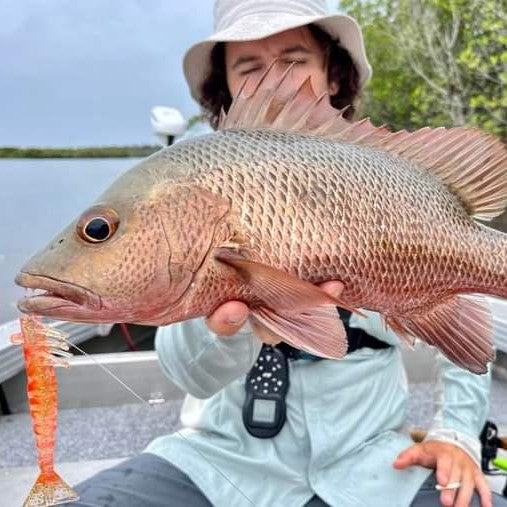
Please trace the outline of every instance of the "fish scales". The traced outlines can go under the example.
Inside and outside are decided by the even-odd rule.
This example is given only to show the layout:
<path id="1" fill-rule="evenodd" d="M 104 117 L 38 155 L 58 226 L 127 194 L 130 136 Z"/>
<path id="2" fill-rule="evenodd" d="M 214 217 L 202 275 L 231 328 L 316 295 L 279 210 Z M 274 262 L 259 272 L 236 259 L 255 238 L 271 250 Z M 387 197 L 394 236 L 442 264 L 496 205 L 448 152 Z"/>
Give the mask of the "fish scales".
<path id="1" fill-rule="evenodd" d="M 237 213 L 242 232 L 263 262 L 314 283 L 332 279 L 342 280 L 346 286 L 346 300 L 355 305 L 388 313 L 401 313 L 410 309 L 423 307 L 435 299 L 462 290 L 478 291 L 491 285 L 505 286 L 505 264 L 495 268 L 502 258 L 485 259 L 481 252 L 486 244 L 504 253 L 505 243 L 504 237 L 491 231 L 484 235 L 482 228 L 467 215 L 459 201 L 438 179 L 415 165 L 381 151 L 299 134 L 260 129 L 254 132 L 230 131 L 210 135 L 178 145 L 163 155 L 165 168 L 158 164 L 156 157 L 149 163 L 157 166 L 158 177 L 167 183 L 173 179 L 172 167 L 184 165 L 190 169 L 185 176 L 176 175 L 176 181 L 197 185 L 232 201 L 232 213 Z"/>

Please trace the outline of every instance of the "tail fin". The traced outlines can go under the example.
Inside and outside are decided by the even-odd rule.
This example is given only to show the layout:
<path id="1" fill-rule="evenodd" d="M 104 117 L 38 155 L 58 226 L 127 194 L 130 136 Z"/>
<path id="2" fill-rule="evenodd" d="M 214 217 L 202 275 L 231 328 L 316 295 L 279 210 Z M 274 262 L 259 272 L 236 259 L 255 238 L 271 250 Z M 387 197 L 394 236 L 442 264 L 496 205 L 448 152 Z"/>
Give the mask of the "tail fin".
<path id="1" fill-rule="evenodd" d="M 56 505 L 78 500 L 79 496 L 58 474 L 53 472 L 42 472 L 37 479 L 24 502 L 23 507 L 47 506 Z"/>

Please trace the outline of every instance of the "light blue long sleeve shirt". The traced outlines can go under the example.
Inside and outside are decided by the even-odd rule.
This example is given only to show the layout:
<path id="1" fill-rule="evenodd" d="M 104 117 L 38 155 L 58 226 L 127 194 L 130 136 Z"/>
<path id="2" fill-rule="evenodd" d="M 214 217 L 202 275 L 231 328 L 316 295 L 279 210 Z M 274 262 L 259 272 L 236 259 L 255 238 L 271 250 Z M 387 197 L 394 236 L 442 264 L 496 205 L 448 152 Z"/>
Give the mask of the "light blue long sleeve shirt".
<path id="1" fill-rule="evenodd" d="M 181 412 L 182 430 L 178 433 L 162 436 L 152 442 L 146 450 L 169 461 L 187 474 L 215 506 L 303 506 L 316 494 L 331 506 L 350 507 L 354 506 L 407 507 L 431 471 L 417 466 L 403 471 L 394 470 L 392 463 L 398 454 L 413 443 L 404 428 L 408 389 L 397 336 L 386 328 L 377 313 L 365 312 L 367 319 L 352 315 L 350 325 L 362 329 L 394 346 L 389 349 L 377 350 L 363 348 L 338 361 L 323 360 L 319 361 L 296 360 L 290 362 L 290 386 L 287 396 L 287 421 L 279 434 L 271 439 L 258 439 L 249 435 L 244 427 L 242 417 L 246 375 L 257 358 L 262 344 L 247 326 L 233 337 L 223 339 L 210 332 L 201 318 L 158 329 L 156 345 L 162 368 L 170 379 L 187 393 Z M 436 364 L 439 370 L 437 415 L 427 437 L 450 442 L 461 447 L 479 462 L 480 456 L 479 434 L 489 411 L 490 375 L 477 376 L 459 368 L 437 353 Z M 184 138 L 211 131 L 209 125 L 201 125 L 186 134 Z"/>
<path id="2" fill-rule="evenodd" d="M 353 317 L 350 324 L 361 328 L 394 346 L 383 350 L 359 349 L 339 361 L 327 360 L 316 361 L 300 360 L 290 361 L 290 386 L 287 396 L 287 420 L 280 433 L 272 439 L 258 439 L 249 435 L 243 425 L 242 408 L 245 397 L 245 377 L 259 354 L 261 343 L 247 326 L 235 336 L 224 340 L 210 332 L 201 318 L 158 329 L 156 345 L 162 367 L 170 379 L 187 393 L 181 412 L 182 429 L 180 433 L 158 437 L 146 450 L 166 459 L 187 474 L 215 506 L 303 506 L 316 494 L 331 506 L 350 507 L 354 506 L 407 507 L 431 471 L 417 466 L 399 472 L 391 466 L 398 453 L 414 444 L 403 428 L 408 394 L 398 337 L 385 329 L 378 315 L 368 312 L 368 318 Z M 452 442 L 462 447 L 476 459 L 479 446 L 477 438 L 488 413 L 490 375 L 476 376 L 456 367 L 439 356 L 441 403 L 430 437 Z"/>

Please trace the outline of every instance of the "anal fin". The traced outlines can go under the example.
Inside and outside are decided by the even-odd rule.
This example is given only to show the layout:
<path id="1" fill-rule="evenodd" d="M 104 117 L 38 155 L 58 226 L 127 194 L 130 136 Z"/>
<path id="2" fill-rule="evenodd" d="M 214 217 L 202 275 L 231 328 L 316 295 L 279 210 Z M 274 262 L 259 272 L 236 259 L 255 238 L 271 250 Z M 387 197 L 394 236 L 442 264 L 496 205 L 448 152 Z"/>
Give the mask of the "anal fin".
<path id="1" fill-rule="evenodd" d="M 402 338 L 410 343 L 414 338 L 418 338 L 440 350 L 446 357 L 459 366 L 477 374 L 486 374 L 488 363 L 494 360 L 493 335 L 493 319 L 486 297 L 478 295 L 458 295 L 443 303 L 436 306 L 428 312 L 401 316 L 386 316 L 386 322 L 389 327 Z"/>

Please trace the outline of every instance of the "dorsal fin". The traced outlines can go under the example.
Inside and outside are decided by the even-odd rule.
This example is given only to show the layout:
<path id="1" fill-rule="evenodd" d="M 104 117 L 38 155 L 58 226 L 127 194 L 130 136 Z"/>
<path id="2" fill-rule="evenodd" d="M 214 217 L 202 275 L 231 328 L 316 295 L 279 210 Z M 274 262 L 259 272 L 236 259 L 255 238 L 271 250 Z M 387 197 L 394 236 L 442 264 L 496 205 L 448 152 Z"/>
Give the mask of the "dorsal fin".
<path id="1" fill-rule="evenodd" d="M 411 132 L 405 130 L 391 132 L 383 126 L 375 127 L 368 118 L 355 122 L 349 122 L 343 115 L 346 109 L 338 110 L 332 107 L 327 93 L 317 96 L 314 91 L 309 77 L 299 84 L 294 83 L 293 74 L 294 63 L 288 67 L 275 59 L 257 83 L 252 93 L 248 95 L 244 92 L 248 79 L 244 81 L 238 93 L 234 98 L 227 114 L 222 112 L 218 129 L 241 128 L 271 128 L 279 130 L 297 132 L 367 146 L 397 155 L 408 161 L 415 163 L 437 176 L 459 197 L 470 215 L 480 220 L 490 220 L 503 212 L 507 206 L 507 151 L 504 145 L 495 137 L 475 129 L 462 127 L 446 128 L 424 128 Z"/>

